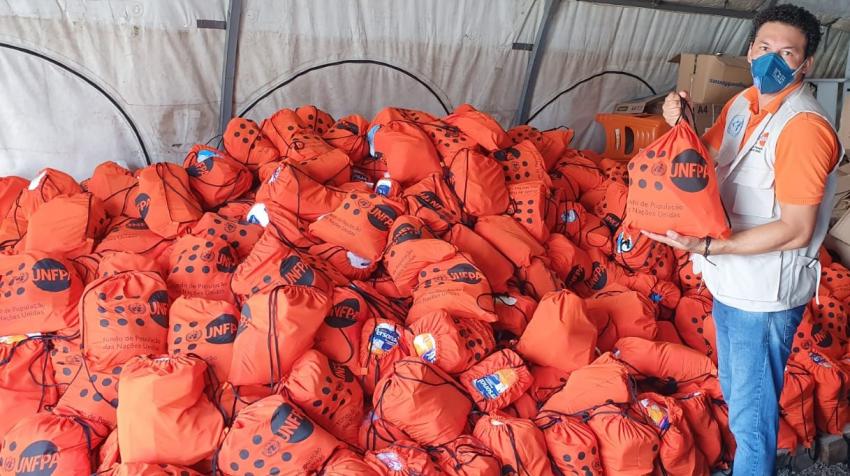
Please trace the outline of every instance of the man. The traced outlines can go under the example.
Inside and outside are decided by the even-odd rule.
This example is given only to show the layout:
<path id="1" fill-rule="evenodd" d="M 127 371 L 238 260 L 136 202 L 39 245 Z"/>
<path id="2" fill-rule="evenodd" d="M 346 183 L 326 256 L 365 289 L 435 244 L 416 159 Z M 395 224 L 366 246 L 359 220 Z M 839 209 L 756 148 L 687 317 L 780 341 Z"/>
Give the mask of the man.
<path id="1" fill-rule="evenodd" d="M 778 426 L 778 401 L 783 385 L 783 374 L 793 337 L 805 307 L 817 290 L 820 271 L 817 254 L 828 227 L 837 164 L 843 153 L 835 133 L 818 104 L 802 80 L 812 69 L 820 37 L 818 20 L 806 10 L 792 5 L 779 5 L 761 12 L 753 19 L 748 56 L 755 84 L 727 102 L 717 123 L 703 137 L 716 164 L 722 199 L 734 232 L 726 241 L 682 236 L 670 231 L 665 235 L 644 233 L 654 239 L 692 253 L 694 266 L 713 295 L 721 387 L 729 408 L 730 425 L 737 442 L 733 471 L 735 476 L 770 475 L 774 472 Z M 664 103 L 664 117 L 669 124 L 674 125 L 681 115 L 680 98 L 687 100 L 687 92 L 671 93 Z"/>

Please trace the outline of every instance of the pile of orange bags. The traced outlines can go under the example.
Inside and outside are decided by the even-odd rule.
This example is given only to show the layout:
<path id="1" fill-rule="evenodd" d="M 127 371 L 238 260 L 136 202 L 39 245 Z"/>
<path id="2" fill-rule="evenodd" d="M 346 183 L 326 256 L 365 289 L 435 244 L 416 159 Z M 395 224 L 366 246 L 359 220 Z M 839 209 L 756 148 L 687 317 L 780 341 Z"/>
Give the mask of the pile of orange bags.
<path id="1" fill-rule="evenodd" d="M 683 253 L 630 233 L 627 201 L 630 170 L 624 164 L 570 148 L 571 130 L 503 129 L 489 116 L 465 104 L 442 119 L 420 111 L 387 107 L 371 121 L 353 114 L 337 120 L 314 106 L 281 110 L 260 124 L 241 117 L 230 122 L 221 149 L 194 145 L 182 165 L 162 163 L 131 171 L 111 162 L 100 164 L 82 184 L 56 169 L 45 169 L 29 182 L 17 177 L 0 178 L 0 337 L 0 474 L 246 474 L 409 475 L 705 474 L 730 466 L 735 447 L 718 381 L 711 297 Z M 850 418 L 849 271 L 824 254 L 822 287 L 796 335 L 782 398 L 781 447 L 811 446 L 817 433 L 840 432 Z"/>

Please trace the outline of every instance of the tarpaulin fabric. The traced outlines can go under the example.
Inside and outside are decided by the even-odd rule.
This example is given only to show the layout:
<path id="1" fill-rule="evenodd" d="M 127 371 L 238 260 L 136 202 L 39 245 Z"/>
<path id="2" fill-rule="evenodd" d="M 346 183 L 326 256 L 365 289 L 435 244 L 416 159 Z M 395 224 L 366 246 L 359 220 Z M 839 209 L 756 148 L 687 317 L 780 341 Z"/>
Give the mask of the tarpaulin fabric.
<path id="1" fill-rule="evenodd" d="M 256 172 L 262 165 L 275 161 L 279 156 L 279 152 L 272 142 L 262 134 L 259 127 L 255 122 L 245 118 L 237 117 L 229 121 L 223 136 L 223 145 L 228 154 L 247 167 L 252 171 Z"/>
<path id="2" fill-rule="evenodd" d="M 228 475 L 240 475 L 250 472 L 257 474 L 309 474 L 320 469 L 342 443 L 305 415 L 303 411 L 285 397 L 280 395 L 273 395 L 258 401 L 239 412 L 229 431 L 225 436 L 218 454 L 218 468 Z"/>
<path id="3" fill-rule="evenodd" d="M 235 250 L 228 244 L 210 237 L 201 237 L 190 235 L 186 235 L 176 240 L 170 252 L 169 263 L 169 271 L 167 279 L 168 291 L 172 298 L 176 298 L 180 296 L 193 297 L 215 300 L 234 301 L 234 296 L 231 287 L 232 276 L 236 269 L 238 260 Z"/>
<path id="4" fill-rule="evenodd" d="M 819 296 L 820 304 L 814 300 L 810 303 L 796 332 L 792 344 L 792 353 L 812 351 L 826 355 L 836 360 L 842 358 L 848 339 L 850 329 L 845 307 L 841 300 L 829 296 Z"/>
<path id="5" fill-rule="evenodd" d="M 246 257 L 263 234 L 263 228 L 257 224 L 249 223 L 245 221 L 231 219 L 209 211 L 203 215 L 188 232 L 192 235 L 209 239 L 217 238 L 230 245 L 236 253 L 237 257 L 240 261 Z"/>
<path id="6" fill-rule="evenodd" d="M 189 184 L 196 197 L 205 210 L 209 210 L 217 207 L 230 200 L 236 199 L 250 190 L 253 183 L 253 175 L 248 168 L 223 152 L 217 149 L 199 144 L 192 147 L 184 160 L 183 165 L 189 177 Z"/>
<path id="7" fill-rule="evenodd" d="M 637 337 L 624 337 L 618 340 L 612 353 L 614 357 L 621 361 L 636 375 L 642 377 L 654 377 L 664 379 L 673 379 L 677 384 L 694 383 L 700 383 L 707 379 L 717 378 L 717 368 L 709 358 L 698 351 L 682 345 L 648 340 Z"/>
<path id="8" fill-rule="evenodd" d="M 4 416 L 0 422 L 0 434 L 5 434 L 20 420 L 56 404 L 58 396 L 51 363 L 52 359 L 48 358 L 47 348 L 48 342 L 42 339 L 18 336 L 0 338 L 0 411 Z"/>
<path id="9" fill-rule="evenodd" d="M 475 319 L 453 317 L 444 311 L 436 311 L 418 316 L 413 320 L 407 320 L 412 338 L 407 346 L 422 360 L 438 367 L 449 374 L 455 375 L 466 371 L 492 353 L 496 345 L 492 330 L 488 324 Z"/>
<path id="10" fill-rule="evenodd" d="M 232 302 L 192 297 L 179 297 L 172 302 L 168 312 L 168 353 L 174 355 L 195 355 L 204 360 L 220 381 L 226 381 L 229 375 L 234 344 L 239 322 L 240 311 Z"/>
<path id="11" fill-rule="evenodd" d="M 716 332 L 712 311 L 713 304 L 711 298 L 704 295 L 688 291 L 682 298 L 676 308 L 674 323 L 677 331 L 684 344 L 707 355 L 715 364 L 717 363 Z"/>
<path id="12" fill-rule="evenodd" d="M 495 414 L 488 414 L 479 419 L 473 430 L 473 435 L 490 448 L 501 463 L 501 474 L 506 475 L 529 476 L 553 476 L 547 452 L 546 442 L 543 432 L 529 419 L 514 418 Z"/>
<path id="13" fill-rule="evenodd" d="M 421 219 L 434 233 L 442 233 L 455 224 L 460 222 L 462 217 L 462 209 L 454 192 L 444 179 L 440 173 L 432 173 L 413 185 L 406 187 L 402 196 L 407 205 L 407 213 Z"/>
<path id="14" fill-rule="evenodd" d="M 382 476 L 437 476 L 443 473 L 438 464 L 432 458 L 426 449 L 419 446 L 415 442 L 407 440 L 394 442 L 391 446 L 384 449 L 367 452 L 364 459 L 370 468 Z"/>
<path id="15" fill-rule="evenodd" d="M 655 429 L 660 441 L 660 446 L 657 463 L 664 474 L 684 474 L 698 476 L 707 476 L 709 472 L 704 457 L 698 448 L 694 446 L 694 437 L 681 408 L 676 399 L 653 393 L 643 393 L 638 396 L 638 402 L 634 405 L 641 410 L 647 419 L 647 423 Z"/>
<path id="16" fill-rule="evenodd" d="M 410 311 L 410 316 L 417 316 L 439 310 L 443 310 L 454 316 L 480 320 L 486 322 L 494 322 L 498 320 L 494 310 L 493 295 L 489 283 L 479 268 L 462 256 L 458 255 L 453 258 L 439 262 L 427 267 L 420 272 L 417 286 L 413 289 L 413 305 Z"/>
<path id="17" fill-rule="evenodd" d="M 780 412 L 784 421 L 788 424 L 800 443 L 807 448 L 812 448 L 816 437 L 814 410 L 815 402 L 814 394 L 815 390 L 815 381 L 805 368 L 793 360 L 787 362 L 784 378 L 784 383 L 779 402 Z"/>
<path id="18" fill-rule="evenodd" d="M 586 365 L 592 361 L 596 345 L 597 329 L 587 316 L 584 301 L 576 295 L 568 291 L 560 291 L 543 296 L 515 349 L 528 360 L 538 365 L 556 367 L 566 372 L 570 372 Z"/>
<path id="19" fill-rule="evenodd" d="M 168 462 L 172 464 L 191 465 L 211 456 L 216 450 L 224 425 L 223 416 L 206 395 L 207 379 L 207 364 L 200 359 L 186 356 L 138 356 L 127 361 L 123 366 L 118 394 L 120 403 L 117 410 L 118 438 L 123 462 L 155 463 Z"/>
<path id="20" fill-rule="evenodd" d="M 369 126 L 369 122 L 364 117 L 354 114 L 337 119 L 333 124 L 322 132 L 317 130 L 328 144 L 346 153 L 354 164 L 359 164 L 369 153 L 369 145 L 366 136 Z M 324 124 L 320 126 L 328 126 Z"/>
<path id="21" fill-rule="evenodd" d="M 379 476 L 379 473 L 375 472 L 358 454 L 351 450 L 342 448 L 336 451 L 330 459 L 324 464 L 319 473 L 323 476 Z"/>
<path id="22" fill-rule="evenodd" d="M 606 405 L 593 411 L 588 421 L 590 427 L 596 435 L 599 446 L 601 463 L 605 474 L 628 475 L 644 475 L 653 473 L 654 461 L 658 456 L 660 448 L 660 442 L 657 433 L 648 425 L 641 423 L 642 417 L 629 409 L 622 409 L 613 405 Z"/>
<path id="23" fill-rule="evenodd" d="M 235 385 L 274 384 L 287 375 L 293 364 L 304 352 L 312 347 L 315 335 L 332 306 L 332 300 L 329 294 L 319 289 L 302 285 L 286 285 L 274 288 L 267 293 L 253 295 L 243 305 L 236 338 L 233 344 L 233 358 L 230 371 L 229 381 Z"/>
<path id="24" fill-rule="evenodd" d="M 79 303 L 83 354 L 91 369 L 101 371 L 120 365 L 136 355 L 166 353 L 167 347 L 169 300 L 166 284 L 158 274 L 151 272 L 129 272 L 119 273 L 92 282 L 83 293 Z"/>
<path id="25" fill-rule="evenodd" d="M 415 123 L 399 120 L 388 123 L 380 127 L 374 137 L 374 152 L 386 160 L 390 176 L 404 185 L 410 185 L 419 181 L 434 173 L 441 173 L 440 158 L 428 135 Z"/>
<path id="26" fill-rule="evenodd" d="M 501 166 L 493 159 L 472 149 L 467 148 L 446 159 L 446 164 L 449 169 L 449 184 L 453 189 L 462 208 L 468 213 L 475 216 L 497 215 L 505 212 L 509 205 L 509 196 Z"/>
<path id="27" fill-rule="evenodd" d="M 360 426 L 358 437 L 358 443 L 360 448 L 367 450 L 377 450 L 387 448 L 395 442 L 401 440 L 407 440 L 411 438 L 391 423 L 377 415 L 374 411 L 370 410 L 366 414 Z"/>
<path id="28" fill-rule="evenodd" d="M 12 429 L 5 433 L 0 451 L 0 461 L 4 462 L 0 470 L 0 475 L 7 476 L 40 475 L 90 474 L 93 469 L 95 449 L 107 435 L 108 430 L 96 424 L 74 417 L 61 416 L 48 413 L 41 413 L 21 419 Z"/>
<path id="29" fill-rule="evenodd" d="M 403 213 L 403 205 L 375 193 L 366 194 L 353 192 L 346 196 L 338 207 L 332 213 L 319 217 L 309 228 L 310 233 L 326 242 L 342 246 L 359 256 L 372 261 L 380 259 L 386 246 L 388 235 L 394 221 Z"/>
<path id="30" fill-rule="evenodd" d="M 466 418 L 472 407 L 472 402 L 458 383 L 439 368 L 417 358 L 407 357 L 394 363 L 391 371 L 377 383 L 372 400 L 376 415 L 392 424 L 422 445 L 441 445 L 455 439 L 463 433 L 467 423 Z"/>
<path id="31" fill-rule="evenodd" d="M 516 289 L 504 294 L 498 294 L 494 296 L 495 311 L 498 317 L 498 321 L 493 324 L 495 330 L 509 333 L 512 339 L 521 336 L 524 332 L 528 324 L 531 320 L 538 305 L 537 301 L 529 296 L 522 295 Z"/>
<path id="32" fill-rule="evenodd" d="M 135 200 L 140 216 L 152 231 L 165 238 L 173 238 L 195 222 L 203 215 L 203 210 L 195 197 L 189 185 L 189 177 L 186 171 L 178 165 L 167 163 L 157 163 L 138 171 L 139 187 L 139 193 Z"/>
<path id="33" fill-rule="evenodd" d="M 470 435 L 462 435 L 456 439 L 446 444 L 428 449 L 430 454 L 436 457 L 438 462 L 444 473 L 450 476 L 495 476 L 500 474 L 501 466 L 493 451 L 476 438 Z"/>
<path id="34" fill-rule="evenodd" d="M 291 372 L 282 383 L 283 392 L 291 402 L 299 406 L 310 419 L 340 440 L 353 445 L 357 444 L 360 424 L 364 415 L 364 400 L 362 388 L 349 368 L 328 359 L 324 354 L 312 349 L 303 353 L 293 364 Z"/>
<path id="35" fill-rule="evenodd" d="M 559 470 L 564 474 L 581 474 L 587 476 L 601 476 L 603 472 L 597 438 L 589 426 L 581 419 L 544 410 L 534 421 L 543 432 L 550 457 Z"/>
<path id="36" fill-rule="evenodd" d="M 504 293 L 508 288 L 508 281 L 514 276 L 514 266 L 511 261 L 487 240 L 464 224 L 456 224 L 443 236 L 444 240 L 453 245 L 483 272 L 491 286 L 494 292 Z"/>
<path id="37" fill-rule="evenodd" d="M 0 247 L 13 246 L 27 233 L 29 220 L 32 214 L 36 212 L 39 207 L 57 197 L 77 195 L 83 191 L 79 184 L 69 174 L 50 168 L 44 168 L 37 175 L 17 196 L 4 218 L 0 222 Z"/>
<path id="38" fill-rule="evenodd" d="M 455 109 L 453 113 L 443 118 L 443 121 L 458 128 L 466 135 L 483 147 L 489 151 L 494 151 L 508 146 L 511 142 L 507 134 L 498 123 L 492 117 L 477 110 L 472 106 L 468 104 L 462 104 Z"/>
<path id="39" fill-rule="evenodd" d="M 77 304 L 83 289 L 83 285 L 71 262 L 57 256 L 39 252 L 33 252 L 14 255 L 0 255 L 0 325 L 0 335 L 4 336 L 53 332 L 76 326 L 78 322 Z"/>
<path id="40" fill-rule="evenodd" d="M 815 383 L 814 395 L 815 399 L 815 426 L 818 432 L 830 434 L 841 434 L 844 425 L 850 418 L 850 402 L 848 398 L 850 394 L 850 379 L 845 369 L 837 359 L 813 351 L 794 353 L 793 360 L 801 365 L 812 377 Z"/>
<path id="41" fill-rule="evenodd" d="M 713 159 L 691 125 L 682 121 L 637 154 L 629 163 L 629 191 L 627 212 L 624 227 L 635 232 L 642 230 L 664 234 L 670 229 L 686 236 L 700 237 L 727 238 L 731 232 L 723 205 L 720 200 L 719 186 Z"/>
<path id="42" fill-rule="evenodd" d="M 486 240 L 501 253 L 505 256 L 517 267 L 525 267 L 530 266 L 532 257 L 544 255 L 546 250 L 528 231 L 528 230 L 511 217 L 500 215 L 481 217 L 475 224 L 474 231 Z"/>
<path id="43" fill-rule="evenodd" d="M 520 356 L 515 352 L 509 349 L 503 349 L 488 356 L 461 374 L 459 380 L 480 410 L 487 413 L 492 413 L 509 405 L 519 398 L 532 384 L 533 378 L 528 368 Z"/>
<path id="44" fill-rule="evenodd" d="M 74 416 L 114 429 L 117 423 L 117 416 L 116 411 L 119 403 L 118 396 L 118 384 L 122 371 L 122 365 L 117 365 L 102 372 L 91 370 L 87 365 L 82 367 L 61 398 L 54 409 L 54 413 L 59 415 Z"/>
<path id="45" fill-rule="evenodd" d="M 711 397 L 704 392 L 698 392 L 687 393 L 674 396 L 682 410 L 683 416 L 691 429 L 695 445 L 704 456 L 709 467 L 714 468 L 721 462 L 723 442 L 719 425 L 713 415 Z"/>
<path id="46" fill-rule="evenodd" d="M 632 391 L 633 383 L 625 366 L 606 353 L 590 364 L 573 371 L 561 390 L 554 393 L 545 404 L 542 409 L 564 414 L 571 415 L 591 410 L 607 403 L 628 403 L 632 398 Z"/>

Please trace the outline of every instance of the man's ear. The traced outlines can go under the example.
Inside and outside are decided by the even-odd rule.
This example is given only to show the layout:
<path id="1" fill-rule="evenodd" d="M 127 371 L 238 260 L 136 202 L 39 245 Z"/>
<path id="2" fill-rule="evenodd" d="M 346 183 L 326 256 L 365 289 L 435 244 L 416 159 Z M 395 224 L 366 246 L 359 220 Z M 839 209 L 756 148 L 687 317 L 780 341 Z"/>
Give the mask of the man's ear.
<path id="1" fill-rule="evenodd" d="M 747 54 L 746 56 L 748 63 L 752 64 L 752 51 L 754 43 L 755 42 L 750 42 L 747 50 Z"/>
<path id="2" fill-rule="evenodd" d="M 804 61 L 801 71 L 802 74 L 806 75 L 812 72 L 814 68 L 814 58 L 815 57 L 811 56 Z"/>

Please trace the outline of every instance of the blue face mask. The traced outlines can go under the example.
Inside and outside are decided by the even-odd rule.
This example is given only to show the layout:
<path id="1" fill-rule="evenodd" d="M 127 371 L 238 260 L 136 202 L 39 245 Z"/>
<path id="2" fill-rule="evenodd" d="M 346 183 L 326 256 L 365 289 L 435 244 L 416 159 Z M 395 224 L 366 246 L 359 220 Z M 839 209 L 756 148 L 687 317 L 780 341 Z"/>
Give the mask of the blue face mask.
<path id="1" fill-rule="evenodd" d="M 778 93 L 794 82 L 796 73 L 802 68 L 802 64 L 796 71 L 791 69 L 778 53 L 767 53 L 753 60 L 751 66 L 751 71 L 755 87 L 763 94 L 769 94 Z"/>

